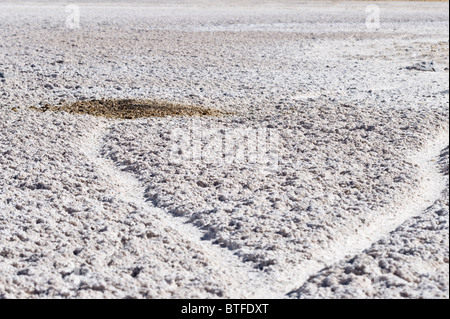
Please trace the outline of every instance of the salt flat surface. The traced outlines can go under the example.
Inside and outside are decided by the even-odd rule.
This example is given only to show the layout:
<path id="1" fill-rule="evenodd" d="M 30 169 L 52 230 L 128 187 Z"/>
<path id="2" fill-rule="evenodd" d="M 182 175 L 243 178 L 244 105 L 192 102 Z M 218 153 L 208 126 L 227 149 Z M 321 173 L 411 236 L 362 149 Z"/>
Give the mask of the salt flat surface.
<path id="1" fill-rule="evenodd" d="M 79 3 L 80 27 L 72 30 L 66 5 L 48 1 L 37 3 L 0 2 L 0 298 L 121 298 L 125 297 L 144 298 L 448 298 L 448 149 L 448 70 L 449 64 L 448 3 L 380 2 L 380 27 L 367 28 L 366 2 L 298 2 L 286 1 L 249 3 L 171 2 L 163 5 L 150 1 L 125 4 L 114 1 Z M 152 98 L 215 108 L 231 114 L 218 117 L 176 117 L 129 120 L 111 120 L 59 112 L 37 112 L 28 108 L 100 98 Z M 433 61 L 434 70 L 419 68 Z"/>

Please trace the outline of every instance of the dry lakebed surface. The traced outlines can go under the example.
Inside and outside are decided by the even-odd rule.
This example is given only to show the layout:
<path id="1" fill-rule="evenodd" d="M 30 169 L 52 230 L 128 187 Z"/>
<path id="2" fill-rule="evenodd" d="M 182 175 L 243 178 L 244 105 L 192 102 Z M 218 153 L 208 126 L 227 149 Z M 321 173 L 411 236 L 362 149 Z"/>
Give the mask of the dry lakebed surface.
<path id="1" fill-rule="evenodd" d="M 449 23 L 448 2 L 276 1 L 101 1 L 53 2 L 0 1 L 0 298 L 449 298 Z"/>

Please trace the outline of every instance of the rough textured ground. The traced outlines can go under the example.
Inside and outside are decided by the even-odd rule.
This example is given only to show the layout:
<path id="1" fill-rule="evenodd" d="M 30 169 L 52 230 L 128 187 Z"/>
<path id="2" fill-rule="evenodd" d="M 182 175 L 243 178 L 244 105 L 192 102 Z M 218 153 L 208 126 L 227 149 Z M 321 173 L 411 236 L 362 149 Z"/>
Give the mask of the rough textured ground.
<path id="1" fill-rule="evenodd" d="M 366 2 L 287 2 L 225 4 L 136 2 L 133 6 L 113 2 L 80 5 L 80 29 L 67 29 L 65 6 L 49 2 L 40 5 L 0 3 L 0 298 L 86 297 L 147 298 L 283 298 L 448 298 L 448 70 L 449 64 L 448 3 L 380 3 L 381 28 L 367 29 Z M 175 116 L 124 120 L 123 105 L 142 100 L 161 101 L 162 113 L 150 111 L 149 115 L 181 115 L 164 106 L 194 105 L 215 111 L 201 117 Z M 93 113 L 121 120 L 60 112 L 69 105 L 70 113 Z M 105 106 L 103 98 L 117 101 Z M 31 106 L 48 110 L 37 113 Z"/>
<path id="2" fill-rule="evenodd" d="M 448 147 L 441 155 L 440 165 L 443 173 L 447 174 L 447 187 L 443 192 L 441 197 L 421 214 L 407 221 L 381 240 L 373 244 L 370 248 L 348 260 L 324 269 L 309 279 L 301 288 L 290 294 L 294 298 L 332 298 L 336 296 L 350 298 L 448 298 L 449 278 L 448 274 L 449 262 L 449 233 L 448 229 L 449 201 L 448 176 Z"/>

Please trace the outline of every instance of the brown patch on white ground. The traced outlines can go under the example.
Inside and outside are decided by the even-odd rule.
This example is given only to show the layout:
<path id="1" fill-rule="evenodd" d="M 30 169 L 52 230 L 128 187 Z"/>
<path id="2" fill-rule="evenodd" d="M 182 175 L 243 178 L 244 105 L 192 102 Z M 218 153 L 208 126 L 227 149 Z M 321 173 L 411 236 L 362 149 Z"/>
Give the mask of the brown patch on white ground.
<path id="1" fill-rule="evenodd" d="M 68 103 L 60 106 L 46 105 L 40 108 L 32 107 L 30 108 L 36 111 L 49 112 L 66 112 L 71 114 L 86 115 L 84 114 L 111 119 L 134 119 L 152 117 L 161 117 L 182 116 L 186 117 L 207 116 L 223 116 L 227 114 L 218 110 L 191 105 L 187 105 L 165 101 L 151 100 L 121 99 L 117 100 L 103 99 L 97 100 L 79 101 L 72 103 Z"/>
<path id="2" fill-rule="evenodd" d="M 255 4 L 250 15 L 247 6 L 221 7 L 180 4 L 183 8 L 153 4 L 104 6 L 100 3 L 82 6 L 82 27 L 78 30 L 64 29 L 65 6 L 1 5 L 0 24 L 5 41 L 0 46 L 0 298 L 84 297 L 119 298 L 280 298 L 286 296 L 308 298 L 395 297 L 448 297 L 448 201 L 441 194 L 448 184 L 432 161 L 448 143 L 448 27 L 448 3 L 411 4 L 383 3 L 383 27 L 376 31 L 364 29 L 365 3 L 288 4 L 281 2 L 269 8 Z M 120 121 L 63 113 L 29 111 L 29 106 L 104 99 L 151 99 L 177 101 L 237 113 L 220 118 L 155 118 Z M 241 144 L 252 150 L 255 135 L 276 137 L 276 149 L 266 149 L 257 160 L 245 157 L 226 163 L 213 155 L 227 151 L 227 137 L 244 136 Z M 205 158 L 185 157 L 182 141 L 186 136 L 197 138 L 191 145 Z M 432 72 L 405 69 L 423 60 L 436 62 L 439 69 Z M 211 147 L 212 141 L 222 141 L 220 151 Z"/>

